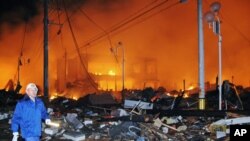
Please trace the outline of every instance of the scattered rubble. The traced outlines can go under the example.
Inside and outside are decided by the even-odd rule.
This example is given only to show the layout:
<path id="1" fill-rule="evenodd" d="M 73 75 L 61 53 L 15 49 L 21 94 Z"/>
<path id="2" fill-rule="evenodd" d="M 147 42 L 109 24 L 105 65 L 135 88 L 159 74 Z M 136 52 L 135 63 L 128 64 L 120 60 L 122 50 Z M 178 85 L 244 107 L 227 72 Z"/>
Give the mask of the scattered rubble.
<path id="1" fill-rule="evenodd" d="M 89 141 L 96 140 L 114 140 L 157 141 L 197 141 L 204 140 L 208 141 L 217 140 L 229 140 L 229 129 L 230 125 L 239 124 L 250 124 L 249 112 L 241 110 L 220 111 L 216 110 L 196 110 L 186 104 L 187 102 L 194 103 L 193 98 L 188 99 L 183 97 L 184 93 L 180 93 L 178 97 L 162 96 L 162 93 L 155 97 L 156 96 L 152 89 L 145 89 L 145 90 L 137 93 L 133 93 L 132 99 L 125 99 L 123 103 L 119 103 L 110 95 L 88 95 L 77 100 L 75 100 L 63 97 L 58 97 L 48 102 L 46 102 L 51 120 L 54 124 L 48 125 L 43 124 L 43 132 L 41 140 L 45 141 L 68 140 L 78 141 L 85 140 Z M 12 96 L 9 101 L 12 101 L 9 107 L 1 111 L 0 112 L 0 130 L 4 132 L 1 133 L 1 140 L 9 140 L 12 138 L 12 134 L 10 130 L 10 121 L 14 107 L 13 102 L 15 102 L 22 96 Z M 143 93 L 150 94 L 147 96 L 142 96 Z M 157 93 L 167 91 L 163 89 Z M 130 93 L 126 93 L 127 97 Z M 5 104 L 9 102 L 4 101 Z"/>

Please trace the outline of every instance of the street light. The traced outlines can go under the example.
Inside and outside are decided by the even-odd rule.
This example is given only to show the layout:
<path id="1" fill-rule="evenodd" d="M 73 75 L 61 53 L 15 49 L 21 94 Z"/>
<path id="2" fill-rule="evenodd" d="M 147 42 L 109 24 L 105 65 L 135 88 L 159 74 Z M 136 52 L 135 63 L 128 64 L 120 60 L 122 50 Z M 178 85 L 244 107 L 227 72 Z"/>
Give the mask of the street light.
<path id="1" fill-rule="evenodd" d="M 219 110 L 222 110 L 222 38 L 220 26 L 221 22 L 219 16 L 219 11 L 221 7 L 221 4 L 219 2 L 215 2 L 210 5 L 210 10 L 212 11 L 208 11 L 204 16 L 206 21 L 209 25 L 210 27 L 212 24 L 213 28 L 213 31 L 218 38 L 218 56 L 219 72 L 218 76 L 219 82 L 218 81 L 219 97 Z"/>

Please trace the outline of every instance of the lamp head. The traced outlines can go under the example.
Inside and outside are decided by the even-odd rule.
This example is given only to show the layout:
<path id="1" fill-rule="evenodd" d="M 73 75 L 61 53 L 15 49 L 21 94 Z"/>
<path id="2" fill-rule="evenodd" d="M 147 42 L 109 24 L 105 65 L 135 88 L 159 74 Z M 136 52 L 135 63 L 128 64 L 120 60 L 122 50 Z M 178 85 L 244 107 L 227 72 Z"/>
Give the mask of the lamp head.
<path id="1" fill-rule="evenodd" d="M 215 20 L 215 16 L 213 12 L 210 11 L 206 13 L 205 12 L 204 17 L 207 23 L 211 23 Z"/>
<path id="2" fill-rule="evenodd" d="M 180 3 L 185 3 L 189 0 L 180 0 Z"/>
<path id="3" fill-rule="evenodd" d="M 215 2 L 211 4 L 210 7 L 211 11 L 217 13 L 218 13 L 221 7 L 221 6 L 220 2 Z"/>

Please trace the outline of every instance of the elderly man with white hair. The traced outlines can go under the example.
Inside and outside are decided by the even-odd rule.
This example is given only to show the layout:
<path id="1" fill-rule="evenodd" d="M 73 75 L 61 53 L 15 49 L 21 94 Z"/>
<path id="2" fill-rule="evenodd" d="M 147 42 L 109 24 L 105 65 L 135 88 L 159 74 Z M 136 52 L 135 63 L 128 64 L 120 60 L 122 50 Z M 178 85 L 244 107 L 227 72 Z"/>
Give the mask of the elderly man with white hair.
<path id="1" fill-rule="evenodd" d="M 38 89 L 34 83 L 29 83 L 26 88 L 26 94 L 23 99 L 20 100 L 17 104 L 13 115 L 12 120 L 11 128 L 13 132 L 13 137 L 12 141 L 17 141 L 19 133 L 18 132 L 20 127 L 21 135 L 25 140 L 26 141 L 38 141 L 40 140 L 41 132 L 41 128 L 42 120 L 44 120 L 46 124 L 50 124 L 50 120 L 43 102 L 39 97 L 38 99 L 37 95 Z"/>

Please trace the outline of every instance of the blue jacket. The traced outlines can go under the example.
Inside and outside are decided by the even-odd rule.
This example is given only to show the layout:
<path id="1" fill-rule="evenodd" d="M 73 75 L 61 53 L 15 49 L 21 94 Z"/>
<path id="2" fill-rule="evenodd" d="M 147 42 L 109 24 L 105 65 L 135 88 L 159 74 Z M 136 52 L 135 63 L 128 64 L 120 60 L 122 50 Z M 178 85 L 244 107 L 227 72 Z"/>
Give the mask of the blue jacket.
<path id="1" fill-rule="evenodd" d="M 17 104 L 13 115 L 12 120 L 11 128 L 13 132 L 18 132 L 20 126 L 21 132 L 21 134 L 23 138 L 32 137 L 37 137 L 41 136 L 41 128 L 42 120 L 45 120 L 49 118 L 45 107 L 43 101 L 39 98 L 35 98 L 35 102 L 32 101 L 29 97 L 30 96 L 25 95 L 23 99 L 20 100 Z"/>

